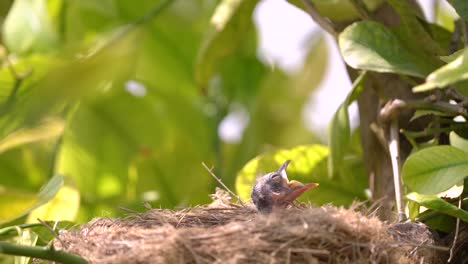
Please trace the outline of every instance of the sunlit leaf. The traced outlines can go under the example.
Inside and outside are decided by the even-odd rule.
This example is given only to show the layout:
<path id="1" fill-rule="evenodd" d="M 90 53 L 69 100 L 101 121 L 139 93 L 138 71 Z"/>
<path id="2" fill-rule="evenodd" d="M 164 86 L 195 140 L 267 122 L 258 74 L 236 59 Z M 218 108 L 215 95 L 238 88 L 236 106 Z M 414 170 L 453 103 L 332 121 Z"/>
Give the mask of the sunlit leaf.
<path id="1" fill-rule="evenodd" d="M 408 201 L 408 207 L 409 217 L 413 222 L 419 214 L 420 207 L 419 203 L 415 202 L 411 200 Z"/>
<path id="2" fill-rule="evenodd" d="M 450 143 L 451 146 L 455 147 L 464 151 L 468 153 L 468 140 L 461 137 L 456 133 L 452 131 L 449 135 Z"/>
<path id="3" fill-rule="evenodd" d="M 199 85 L 204 88 L 211 78 L 217 65 L 218 60 L 234 51 L 238 45 L 244 41 L 246 33 L 254 27 L 251 18 L 253 10 L 257 1 L 235 0 L 223 0 L 217 7 L 210 21 L 210 28 L 198 56 L 195 75 L 196 80 Z"/>
<path id="4" fill-rule="evenodd" d="M 10 221 L 25 215 L 34 209 L 46 203 L 53 198 L 63 184 L 63 175 L 57 174 L 49 180 L 49 182 L 41 188 L 41 190 L 35 195 L 25 193 L 15 192 L 7 190 L 0 190 L 0 223 L 2 223 Z"/>
<path id="5" fill-rule="evenodd" d="M 40 124 L 36 127 L 30 128 L 25 128 L 15 131 L 1 140 L 0 141 L 0 153 L 1 153 L 11 148 L 21 145 L 38 141 L 54 138 L 58 136 L 62 133 L 64 128 L 64 124 L 63 120 L 55 119 L 49 119 Z"/>
<path id="6" fill-rule="evenodd" d="M 426 148 L 411 155 L 410 155 L 404 164 L 402 170 L 402 175 L 404 183 L 413 191 L 424 194 L 436 194 L 447 190 L 464 179 L 468 174 L 468 154 L 460 149 L 450 146 L 437 146 Z"/>
<path id="7" fill-rule="evenodd" d="M 340 49 L 346 63 L 352 67 L 358 69 L 380 72 L 388 72 L 404 74 L 419 77 L 424 77 L 434 69 L 428 63 L 413 55 L 400 41 L 392 31 L 380 23 L 369 21 L 363 21 L 354 23 L 346 28 L 339 36 L 339 43 Z"/>
<path id="8" fill-rule="evenodd" d="M 63 185 L 57 193 L 52 199 L 45 204 L 31 211 L 27 218 L 26 223 L 35 223 L 40 219 L 44 221 L 74 221 L 76 218 L 80 204 L 80 195 L 77 189 L 69 185 Z"/>
<path id="9" fill-rule="evenodd" d="M 440 56 L 440 59 L 446 63 L 450 63 L 452 62 L 461 56 L 462 56 L 465 51 L 465 49 L 461 49 L 449 55 L 445 56 Z"/>
<path id="10" fill-rule="evenodd" d="M 418 203 L 423 206 L 442 213 L 455 217 L 459 218 L 464 221 L 468 223 L 468 211 L 461 209 L 454 205 L 447 202 L 440 198 L 435 195 L 427 195 L 421 194 L 414 192 L 407 194 L 407 198 L 413 201 Z"/>
<path id="11" fill-rule="evenodd" d="M 275 170 L 287 159 L 292 160 L 287 170 L 289 179 L 294 180 L 298 180 L 304 183 L 318 182 L 320 186 L 309 192 L 304 193 L 300 199 L 304 200 L 308 199 L 312 202 L 319 205 L 327 203 L 332 203 L 336 205 L 349 205 L 354 199 L 363 199 L 364 193 L 361 181 L 353 177 L 332 180 L 328 177 L 326 169 L 326 164 L 328 152 L 327 148 L 321 145 L 306 145 L 288 149 L 265 153 L 253 159 L 245 165 L 238 175 L 236 181 L 236 190 L 240 197 L 245 200 L 250 199 L 251 191 L 256 178 L 262 175 Z"/>
<path id="12" fill-rule="evenodd" d="M 3 25 L 3 40 L 10 51 L 17 53 L 24 53 L 32 51 L 37 51 L 37 52 L 54 50 L 58 43 L 58 38 L 49 16 L 47 8 L 47 1 L 43 0 L 16 0 L 13 5 Z"/>
<path id="13" fill-rule="evenodd" d="M 437 194 L 438 197 L 443 198 L 448 198 L 452 199 L 457 198 L 463 193 L 464 187 L 464 183 L 465 182 L 461 181 L 459 182 L 447 190 Z"/>
<path id="14" fill-rule="evenodd" d="M 468 79 L 468 49 L 464 49 L 466 50 L 456 58 L 456 59 L 433 72 L 426 78 L 426 82 L 413 88 L 413 92 L 421 92 L 430 90 L 436 88 L 444 88 L 449 85 L 464 80 Z"/>
<path id="15" fill-rule="evenodd" d="M 348 109 L 349 105 L 354 101 L 363 89 L 363 83 L 365 76 L 365 71 L 356 79 L 354 83 L 351 91 L 348 96 L 335 113 L 331 120 L 327 131 L 330 149 L 330 152 L 328 158 L 328 172 L 330 177 L 334 177 L 338 170 L 337 169 L 340 165 L 347 150 L 351 135 L 350 128 L 350 122 L 349 118 Z"/>

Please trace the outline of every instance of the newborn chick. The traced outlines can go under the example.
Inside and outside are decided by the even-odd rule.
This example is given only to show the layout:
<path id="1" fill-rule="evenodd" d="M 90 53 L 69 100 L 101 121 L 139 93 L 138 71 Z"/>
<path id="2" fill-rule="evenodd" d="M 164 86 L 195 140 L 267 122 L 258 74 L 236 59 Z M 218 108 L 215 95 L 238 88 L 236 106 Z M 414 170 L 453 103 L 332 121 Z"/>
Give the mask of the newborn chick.
<path id="1" fill-rule="evenodd" d="M 257 179 L 252 191 L 251 197 L 259 212 L 264 213 L 270 213 L 275 208 L 284 208 L 291 203 L 304 192 L 319 185 L 318 183 L 304 184 L 294 180 L 289 181 L 286 173 L 286 169 L 291 160 L 286 160 L 278 170 L 267 174 Z"/>

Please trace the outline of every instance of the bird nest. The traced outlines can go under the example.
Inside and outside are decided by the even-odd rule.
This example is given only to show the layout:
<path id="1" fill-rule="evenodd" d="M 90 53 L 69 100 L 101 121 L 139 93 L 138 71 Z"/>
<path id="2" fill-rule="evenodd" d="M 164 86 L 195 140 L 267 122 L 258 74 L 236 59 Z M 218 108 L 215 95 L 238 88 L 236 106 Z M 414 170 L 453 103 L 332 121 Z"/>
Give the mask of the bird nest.
<path id="1" fill-rule="evenodd" d="M 332 206 L 324 206 L 317 208 L 310 205 L 302 205 L 278 211 L 268 215 L 259 214 L 253 206 L 243 206 L 231 203 L 225 195 L 217 195 L 213 204 L 175 211 L 162 209 L 151 209 L 143 213 L 134 213 L 123 219 L 97 218 L 75 230 L 63 231 L 54 242 L 55 248 L 79 254 L 91 263 L 434 263 L 436 249 L 431 234 L 425 226 L 412 223 L 392 225 L 383 222 L 374 217 L 366 215 L 358 211 L 356 206 L 352 209 L 337 208 Z"/>

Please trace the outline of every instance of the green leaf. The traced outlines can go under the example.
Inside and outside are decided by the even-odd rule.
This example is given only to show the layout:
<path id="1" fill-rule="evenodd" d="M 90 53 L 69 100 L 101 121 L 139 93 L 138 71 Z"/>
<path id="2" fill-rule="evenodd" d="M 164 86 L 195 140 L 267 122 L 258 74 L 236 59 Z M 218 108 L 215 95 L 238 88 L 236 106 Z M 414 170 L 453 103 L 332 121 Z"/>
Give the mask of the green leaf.
<path id="1" fill-rule="evenodd" d="M 351 175 L 347 178 L 343 177 L 332 180 L 328 177 L 326 170 L 326 166 L 328 150 L 325 146 L 319 145 L 303 145 L 288 149 L 280 150 L 263 154 L 249 161 L 237 175 L 236 184 L 236 190 L 240 197 L 245 200 L 250 199 L 250 194 L 256 178 L 277 169 L 284 161 L 288 159 L 292 160 L 287 169 L 289 180 L 298 180 L 304 183 L 318 182 L 320 186 L 302 195 L 299 200 L 309 200 L 314 203 L 319 205 L 327 203 L 332 203 L 336 205 L 349 205 L 356 199 L 365 199 L 364 192 L 366 184 L 365 178 L 356 178 Z M 349 168 L 356 172 L 356 167 L 349 162 Z"/>
<path id="2" fill-rule="evenodd" d="M 408 200 L 408 205 L 409 217 L 413 222 L 419 214 L 419 211 L 420 207 L 419 203 L 415 202 L 411 200 L 409 202 Z"/>
<path id="3" fill-rule="evenodd" d="M 461 137 L 456 133 L 453 130 L 449 135 L 450 145 L 457 148 L 462 150 L 468 153 L 468 140 Z"/>
<path id="4" fill-rule="evenodd" d="M 58 119 L 48 119 L 43 122 L 36 127 L 30 128 L 25 128 L 15 131 L 4 138 L 0 142 L 0 154 L 12 148 L 26 144 L 39 141 L 55 138 L 62 134 L 65 125 L 63 121 Z"/>
<path id="5" fill-rule="evenodd" d="M 465 51 L 465 49 L 460 49 L 449 55 L 445 56 L 440 56 L 440 59 L 446 63 L 450 63 L 452 62 L 461 56 Z"/>
<path id="6" fill-rule="evenodd" d="M 421 92 L 426 91 L 437 88 L 443 88 L 454 83 L 468 79 L 468 49 L 465 49 L 463 53 L 459 55 L 456 59 L 449 63 L 441 67 L 433 72 L 426 78 L 426 82 L 413 88 L 413 92 Z"/>
<path id="7" fill-rule="evenodd" d="M 31 211 L 27 218 L 26 223 L 34 223 L 38 221 L 37 219 L 40 219 L 44 221 L 72 221 L 76 220 L 77 213 L 80 206 L 80 194 L 77 189 L 71 186 L 66 184 L 60 189 L 52 199 L 45 204 Z"/>
<path id="8" fill-rule="evenodd" d="M 424 194 L 436 194 L 447 190 L 464 179 L 468 174 L 468 154 L 460 149 L 450 146 L 436 146 L 434 147 L 426 148 L 409 156 L 402 168 L 402 175 L 404 183 L 413 191 Z"/>
<path id="9" fill-rule="evenodd" d="M 34 209 L 46 203 L 53 198 L 63 184 L 63 175 L 57 174 L 51 178 L 47 184 L 43 186 L 37 195 L 31 195 L 31 194 L 15 192 L 7 190 L 0 190 L 0 223 L 4 223 L 18 218 L 25 215 Z"/>
<path id="10" fill-rule="evenodd" d="M 47 9 L 47 1 L 43 0 L 16 0 L 7 16 L 3 26 L 3 39 L 6 45 L 11 52 L 20 53 L 26 53 L 32 51 L 40 52 L 53 50 L 58 45 L 58 37 L 52 24 L 50 16 Z"/>
<path id="11" fill-rule="evenodd" d="M 360 17 L 350 0 L 312 0 L 320 14 L 330 19 L 340 21 L 350 21 Z M 363 1 L 366 6 L 368 10 L 373 11 L 381 5 L 383 1 L 381 0 L 365 0 Z M 303 1 L 299 0 L 289 0 L 288 2 L 300 8 L 305 9 L 303 6 Z"/>
<path id="12" fill-rule="evenodd" d="M 398 38 L 390 29 L 379 23 L 371 21 L 363 21 L 354 23 L 346 28 L 339 36 L 339 47 L 346 63 L 352 67 L 358 69 L 380 72 L 391 72 L 419 77 L 423 77 L 432 71 L 431 65 L 415 56 L 402 44 Z"/>
<path id="13" fill-rule="evenodd" d="M 218 61 L 224 57 L 232 53 L 245 39 L 246 33 L 253 29 L 252 13 L 257 1 L 235 0 L 223 0 L 217 7 L 211 19 L 209 30 L 200 50 L 196 64 L 195 79 L 200 87 L 205 88 L 215 71 Z"/>
<path id="14" fill-rule="evenodd" d="M 435 195 L 427 195 L 421 194 L 414 192 L 407 194 L 407 198 L 412 201 L 416 202 L 423 206 L 436 211 L 441 212 L 448 215 L 459 218 L 464 222 L 468 222 L 468 211 L 461 209 L 454 205 L 447 202 L 440 198 Z"/>
<path id="15" fill-rule="evenodd" d="M 327 131 L 329 143 L 330 153 L 328 157 L 328 171 L 330 178 L 334 177 L 338 170 L 338 168 L 342 162 L 344 156 L 347 151 L 351 135 L 350 128 L 350 123 L 348 111 L 348 106 L 356 99 L 363 89 L 363 83 L 366 73 L 365 71 L 354 81 L 352 89 L 345 101 L 343 102 L 335 113 L 331 120 Z"/>
<path id="16" fill-rule="evenodd" d="M 433 229 L 448 233 L 452 232 L 455 229 L 456 225 L 456 218 L 453 217 L 445 214 L 437 213 L 439 214 L 433 215 L 429 218 L 430 219 L 424 221 L 425 224 L 429 226 Z M 425 214 L 431 214 L 435 212 L 431 210 L 428 210 L 420 214 L 419 218 L 424 218 Z"/>
<path id="17" fill-rule="evenodd" d="M 465 20 L 468 20 L 468 2 L 464 0 L 448 0 L 455 9 L 459 16 Z"/>
<path id="18" fill-rule="evenodd" d="M 331 179 L 336 173 L 336 169 L 340 164 L 344 156 L 347 149 L 351 134 L 350 129 L 350 124 L 348 110 L 347 111 L 348 105 L 342 104 L 335 113 L 329 125 L 328 130 L 329 145 L 330 149 L 330 153 L 328 157 L 328 172 Z"/>
<path id="19" fill-rule="evenodd" d="M 434 55 L 441 55 L 446 53 L 446 51 L 442 49 L 429 33 L 430 27 L 422 23 L 420 17 L 424 16 L 420 9 L 416 8 L 407 1 L 393 0 L 389 0 L 387 1 L 398 14 L 399 18 L 399 25 L 397 28 L 398 36 L 412 52 L 413 55 L 430 60 L 434 58 Z"/>

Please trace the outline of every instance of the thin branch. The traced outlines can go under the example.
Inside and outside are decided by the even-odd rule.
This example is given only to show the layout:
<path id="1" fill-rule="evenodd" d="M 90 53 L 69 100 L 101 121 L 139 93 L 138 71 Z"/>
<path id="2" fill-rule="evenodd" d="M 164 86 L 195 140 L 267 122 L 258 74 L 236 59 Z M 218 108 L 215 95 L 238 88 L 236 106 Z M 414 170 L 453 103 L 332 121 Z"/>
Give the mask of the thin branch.
<path id="1" fill-rule="evenodd" d="M 371 131 L 373 132 L 376 137 L 383 148 L 388 152 L 388 145 L 385 137 L 385 133 L 383 129 L 375 123 L 371 123 L 370 126 Z"/>
<path id="2" fill-rule="evenodd" d="M 389 133 L 390 137 L 388 143 L 388 147 L 390 155 L 392 166 L 394 183 L 395 197 L 397 207 L 398 217 L 399 222 L 405 221 L 407 217 L 405 213 L 402 201 L 402 196 L 401 187 L 402 189 L 400 170 L 399 140 L 399 136 L 398 121 L 395 117 L 390 124 Z"/>
<path id="3" fill-rule="evenodd" d="M 319 26 L 330 34 L 336 39 L 338 38 L 338 34 L 332 22 L 328 19 L 323 17 L 318 11 L 313 3 L 309 0 L 302 0 L 303 3 L 305 7 L 305 10 L 311 17 Z"/>
<path id="4" fill-rule="evenodd" d="M 202 161 L 202 165 L 217 182 L 227 191 L 233 196 L 237 198 L 239 202 L 242 206 L 246 206 L 245 205 L 238 195 L 237 195 L 226 186 L 212 171 L 212 169 L 208 168 L 206 164 L 203 162 Z"/>
<path id="5" fill-rule="evenodd" d="M 5 60 L 7 67 L 9 70 L 14 80 L 13 86 L 8 97 L 4 103 L 2 104 L 0 109 L 4 112 L 6 112 L 11 105 L 15 99 L 17 93 L 23 82 L 32 72 L 31 68 L 25 72 L 21 74 L 16 71 L 9 57 L 8 53 L 5 59 Z"/>
<path id="6" fill-rule="evenodd" d="M 460 218 L 457 218 L 456 220 L 456 224 L 455 233 L 452 245 L 450 248 L 450 255 L 448 260 L 446 261 L 449 263 L 451 262 L 454 255 L 454 250 L 455 250 L 458 237 L 459 233 L 460 222 Z M 460 194 L 458 201 L 458 208 L 462 209 L 461 208 L 462 202 L 462 198 Z"/>
<path id="7" fill-rule="evenodd" d="M 362 19 L 367 20 L 372 19 L 372 15 L 365 4 L 362 0 L 350 0 L 350 1 L 359 15 Z"/>
<path id="8" fill-rule="evenodd" d="M 19 245 L 6 242 L 0 241 L 0 252 L 3 254 L 21 256 L 25 256 L 64 263 L 77 264 L 84 264 L 88 262 L 77 255 L 61 251 L 57 251 L 50 247 L 39 247 Z"/>
<path id="9" fill-rule="evenodd" d="M 429 128 L 422 131 L 415 131 L 401 130 L 401 131 L 405 136 L 413 138 L 424 137 L 441 133 L 445 132 L 449 132 L 455 130 L 455 129 L 466 128 L 468 127 L 468 123 L 462 123 L 458 124 L 455 124 L 447 127 L 439 128 Z"/>

